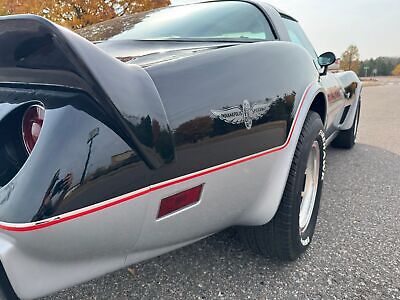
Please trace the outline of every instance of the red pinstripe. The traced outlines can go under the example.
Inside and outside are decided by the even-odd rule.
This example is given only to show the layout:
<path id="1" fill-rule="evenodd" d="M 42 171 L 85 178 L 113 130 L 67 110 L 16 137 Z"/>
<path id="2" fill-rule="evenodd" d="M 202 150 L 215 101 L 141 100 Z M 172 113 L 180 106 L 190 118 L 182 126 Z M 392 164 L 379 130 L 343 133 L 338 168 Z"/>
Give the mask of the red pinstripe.
<path id="1" fill-rule="evenodd" d="M 199 177 L 231 167 L 257 158 L 283 150 L 288 146 L 292 137 L 294 129 L 298 120 L 300 112 L 303 106 L 305 100 L 313 84 L 312 82 L 307 88 L 303 96 L 288 137 L 286 141 L 282 146 L 255 154 L 230 162 L 214 167 L 178 178 L 151 186 L 147 189 L 141 190 L 134 192 L 128 196 L 119 198 L 114 201 L 108 202 L 101 205 L 78 211 L 72 214 L 68 214 L 32 224 L 9 224 L 0 222 L 0 229 L 7 231 L 18 232 L 25 232 L 32 231 L 48 227 L 71 220 L 106 209 L 113 206 L 126 202 L 161 189 L 187 181 Z"/>

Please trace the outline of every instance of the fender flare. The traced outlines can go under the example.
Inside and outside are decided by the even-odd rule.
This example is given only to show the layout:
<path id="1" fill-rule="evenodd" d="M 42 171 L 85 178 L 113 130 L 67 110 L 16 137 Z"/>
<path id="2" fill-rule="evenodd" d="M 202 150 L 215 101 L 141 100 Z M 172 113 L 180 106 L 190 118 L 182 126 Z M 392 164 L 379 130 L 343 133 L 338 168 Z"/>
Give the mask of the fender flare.
<path id="1" fill-rule="evenodd" d="M 353 125 L 354 119 L 356 116 L 357 111 L 359 104 L 361 101 L 361 93 L 362 89 L 361 87 L 357 93 L 356 92 L 356 97 L 354 101 L 351 105 L 345 120 L 340 127 L 340 131 L 344 131 L 350 129 Z"/>
<path id="2" fill-rule="evenodd" d="M 319 81 L 317 81 L 310 84 L 310 86 L 306 90 L 303 96 L 303 102 L 300 106 L 297 113 L 298 117 L 296 121 L 293 125 L 294 129 L 292 138 L 289 143 L 292 145 L 288 145 L 288 149 L 290 154 L 290 162 L 288 166 L 284 182 L 281 191 L 278 205 L 272 217 L 265 224 L 272 220 L 275 215 L 276 214 L 282 199 L 283 195 L 289 175 L 290 170 L 294 157 L 298 141 L 308 114 L 310 111 L 312 105 L 318 96 L 318 95 L 323 94 L 324 96 L 326 108 L 325 115 L 325 122 L 324 126 L 326 125 L 327 117 L 328 106 L 328 102 L 326 92 L 324 88 L 320 85 Z"/>
<path id="3" fill-rule="evenodd" d="M 318 94 L 325 93 L 323 88 L 318 81 L 312 81 L 305 90 L 303 96 L 296 113 L 288 139 L 284 145 L 276 149 L 280 150 L 271 155 L 274 155 L 275 169 L 280 171 L 274 175 L 271 182 L 270 181 L 264 192 L 264 196 L 260 197 L 256 202 L 243 213 L 237 223 L 237 225 L 250 226 L 257 226 L 264 225 L 272 220 L 278 210 L 286 185 L 292 163 L 299 138 L 305 122 L 307 115 L 310 110 L 311 106 Z"/>
<path id="4" fill-rule="evenodd" d="M 353 125 L 353 122 L 357 112 L 358 105 L 361 100 L 361 95 L 363 87 L 362 83 L 355 73 L 350 71 L 340 74 L 340 72 L 337 76 L 338 81 L 340 82 L 347 97 L 346 101 L 345 106 L 351 106 L 344 121 L 340 126 L 339 130 L 342 131 L 350 129 Z"/>

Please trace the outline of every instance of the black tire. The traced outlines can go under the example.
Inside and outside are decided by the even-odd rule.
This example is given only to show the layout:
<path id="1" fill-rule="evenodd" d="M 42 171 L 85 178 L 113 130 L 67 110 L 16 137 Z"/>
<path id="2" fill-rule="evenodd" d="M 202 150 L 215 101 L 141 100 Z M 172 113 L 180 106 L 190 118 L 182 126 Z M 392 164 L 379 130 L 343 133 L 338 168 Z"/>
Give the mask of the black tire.
<path id="1" fill-rule="evenodd" d="M 1 263 L 0 264 L 0 299 L 3 300 L 17 300 L 19 299 L 15 293 L 10 283 L 3 267 Z"/>
<path id="2" fill-rule="evenodd" d="M 336 148 L 348 149 L 352 149 L 355 145 L 358 131 L 359 120 L 360 116 L 361 106 L 361 101 L 359 101 L 357 108 L 356 114 L 354 119 L 352 127 L 348 130 L 340 131 L 338 135 L 332 142 L 332 146 Z"/>
<path id="3" fill-rule="evenodd" d="M 325 135 L 323 129 L 323 125 L 320 116 L 314 112 L 309 112 L 304 125 L 298 142 L 283 196 L 277 212 L 273 219 L 265 225 L 239 228 L 239 233 L 242 240 L 249 248 L 258 253 L 268 257 L 277 258 L 281 260 L 291 261 L 297 259 L 309 246 L 312 240 L 316 225 L 325 169 L 326 145 Z M 317 148 L 315 141 L 318 142 L 320 162 L 318 174 L 318 185 L 316 189 L 315 201 L 312 210 L 311 218 L 307 226 L 301 230 L 299 223 L 300 206 L 302 201 L 302 193 L 305 186 L 306 170 L 308 159 L 313 147 Z"/>

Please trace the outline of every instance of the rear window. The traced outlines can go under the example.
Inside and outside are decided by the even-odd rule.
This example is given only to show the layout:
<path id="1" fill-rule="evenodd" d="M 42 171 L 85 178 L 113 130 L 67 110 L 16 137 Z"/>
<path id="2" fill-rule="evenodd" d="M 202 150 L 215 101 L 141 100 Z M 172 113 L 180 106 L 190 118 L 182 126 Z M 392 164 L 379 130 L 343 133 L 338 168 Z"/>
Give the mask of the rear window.
<path id="1" fill-rule="evenodd" d="M 146 13 L 139 18 L 135 18 L 136 21 L 123 31 L 109 38 L 111 40 L 202 40 L 243 41 L 274 40 L 275 36 L 264 14 L 255 6 L 249 3 L 232 1 L 223 1 L 219 2 L 210 2 L 170 7 Z"/>

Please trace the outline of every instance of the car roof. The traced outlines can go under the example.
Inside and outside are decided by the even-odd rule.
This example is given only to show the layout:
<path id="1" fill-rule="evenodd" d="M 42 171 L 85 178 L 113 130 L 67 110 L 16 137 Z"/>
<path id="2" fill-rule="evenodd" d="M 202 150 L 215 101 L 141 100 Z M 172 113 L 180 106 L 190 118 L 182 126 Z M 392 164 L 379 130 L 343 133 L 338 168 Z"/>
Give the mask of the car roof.
<path id="1" fill-rule="evenodd" d="M 267 5 L 274 8 L 276 10 L 281 14 L 287 15 L 286 13 L 277 7 L 268 3 L 267 1 L 259 0 L 249 0 L 251 1 L 243 0 L 232 0 L 235 1 L 242 1 L 256 3 L 262 5 Z"/>
<path id="2" fill-rule="evenodd" d="M 284 11 L 275 6 L 270 4 L 266 1 L 262 0 L 230 0 L 233 1 L 237 1 L 248 2 L 260 5 L 261 6 L 269 6 L 276 10 L 278 13 L 284 17 L 285 17 L 297 22 L 297 20 Z"/>
<path id="3" fill-rule="evenodd" d="M 221 1 L 229 1 L 246 2 L 258 5 L 259 6 L 265 7 L 269 7 L 275 10 L 281 15 L 286 18 L 290 19 L 297 22 L 297 20 L 284 11 L 275 6 L 270 4 L 266 1 L 262 0 L 193 0 L 193 3 L 192 1 L 181 4 L 177 4 L 176 6 L 184 5 L 188 5 L 198 3 L 214 2 Z"/>

